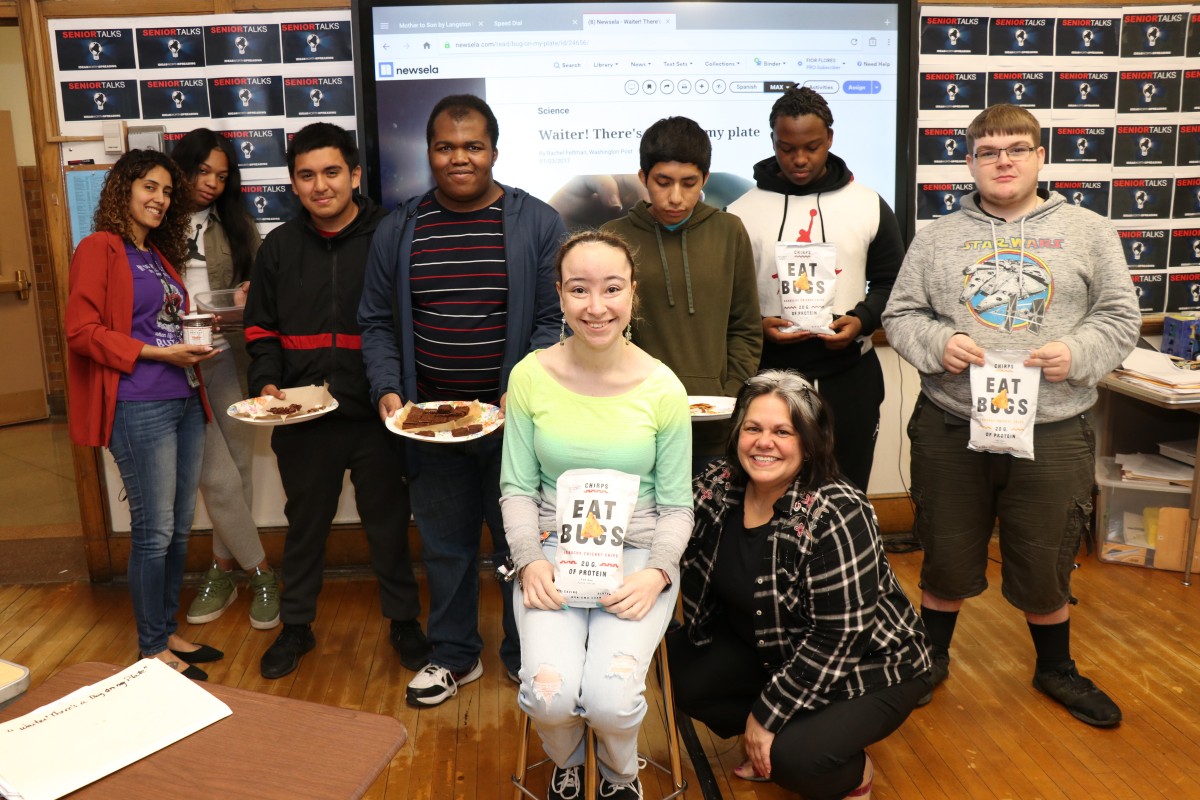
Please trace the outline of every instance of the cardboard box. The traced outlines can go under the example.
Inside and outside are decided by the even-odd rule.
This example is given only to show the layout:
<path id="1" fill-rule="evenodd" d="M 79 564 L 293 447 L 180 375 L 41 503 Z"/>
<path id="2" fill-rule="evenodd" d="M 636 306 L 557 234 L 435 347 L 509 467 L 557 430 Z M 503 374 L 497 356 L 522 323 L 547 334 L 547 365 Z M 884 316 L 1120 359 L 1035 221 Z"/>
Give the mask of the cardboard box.
<path id="1" fill-rule="evenodd" d="M 1147 557 L 1153 559 L 1154 551 L 1143 547 L 1115 542 L 1106 542 L 1102 544 L 1099 554 L 1100 559 L 1107 562 L 1141 566 L 1146 566 Z"/>
<path id="2" fill-rule="evenodd" d="M 1183 572 L 1186 555 L 1187 537 L 1191 521 L 1187 508 L 1164 507 L 1159 510 L 1159 520 L 1156 544 L 1152 565 L 1157 569 L 1177 571 Z M 1192 560 L 1192 570 L 1200 573 L 1200 546 L 1198 546 Z"/>

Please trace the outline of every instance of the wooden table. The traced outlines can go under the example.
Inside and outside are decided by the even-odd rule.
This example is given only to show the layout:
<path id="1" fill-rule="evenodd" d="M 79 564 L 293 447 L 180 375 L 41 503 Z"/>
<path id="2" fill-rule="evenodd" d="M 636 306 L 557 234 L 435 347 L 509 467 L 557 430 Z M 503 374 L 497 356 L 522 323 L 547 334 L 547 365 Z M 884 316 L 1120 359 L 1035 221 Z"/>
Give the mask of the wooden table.
<path id="1" fill-rule="evenodd" d="M 373 713 L 356 711 L 213 684 L 201 684 L 231 709 L 233 714 L 180 741 L 71 794 L 71 798 L 127 800 L 170 798 L 205 800 L 224 797 L 252 797 L 260 800 L 360 798 L 407 740 L 407 731 L 397 719 Z M 111 676 L 123 668 L 89 661 L 65 668 L 0 712 L 0 721 L 22 716 L 83 686 Z"/>

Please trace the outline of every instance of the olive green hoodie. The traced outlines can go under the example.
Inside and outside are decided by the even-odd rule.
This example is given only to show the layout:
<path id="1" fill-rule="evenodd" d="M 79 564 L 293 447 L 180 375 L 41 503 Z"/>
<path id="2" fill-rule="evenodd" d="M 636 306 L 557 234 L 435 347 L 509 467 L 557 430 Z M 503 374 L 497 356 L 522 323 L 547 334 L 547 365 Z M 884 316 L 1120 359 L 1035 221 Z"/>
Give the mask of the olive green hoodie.
<path id="1" fill-rule="evenodd" d="M 634 342 L 663 362 L 679 377 L 690 395 L 736 396 L 743 382 L 757 372 L 762 346 L 762 329 L 752 248 L 741 219 L 700 202 L 688 219 L 674 231 L 666 229 L 650 214 L 647 203 L 641 201 L 627 216 L 605 224 L 603 228 L 623 236 L 634 248 L 637 263 L 638 303 L 633 328 Z M 697 427 L 693 445 L 696 455 L 722 454 L 728 427 L 704 422 Z"/>

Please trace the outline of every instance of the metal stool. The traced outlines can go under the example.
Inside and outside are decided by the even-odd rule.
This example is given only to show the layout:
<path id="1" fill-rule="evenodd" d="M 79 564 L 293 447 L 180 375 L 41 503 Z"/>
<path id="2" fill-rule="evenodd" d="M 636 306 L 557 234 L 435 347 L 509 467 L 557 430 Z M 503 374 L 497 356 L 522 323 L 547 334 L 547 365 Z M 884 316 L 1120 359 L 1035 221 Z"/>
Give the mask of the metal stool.
<path id="1" fill-rule="evenodd" d="M 662 693 L 666 717 L 666 728 L 670 766 L 661 764 L 639 753 L 639 758 L 666 775 L 671 775 L 673 791 L 663 796 L 661 800 L 671 800 L 684 794 L 688 785 L 682 773 L 679 732 L 676 724 L 673 693 L 671 684 L 666 643 L 664 638 L 657 648 L 652 666 L 657 674 Z M 519 732 L 517 764 L 512 780 L 515 787 L 514 800 L 523 800 L 523 796 L 535 800 L 542 800 L 524 787 L 527 772 L 550 762 L 548 757 L 533 764 L 527 764 L 531 721 L 527 714 L 522 713 Z M 596 739 L 591 729 L 585 726 L 584 797 L 588 800 L 595 800 L 598 791 L 599 777 L 595 751 Z"/>

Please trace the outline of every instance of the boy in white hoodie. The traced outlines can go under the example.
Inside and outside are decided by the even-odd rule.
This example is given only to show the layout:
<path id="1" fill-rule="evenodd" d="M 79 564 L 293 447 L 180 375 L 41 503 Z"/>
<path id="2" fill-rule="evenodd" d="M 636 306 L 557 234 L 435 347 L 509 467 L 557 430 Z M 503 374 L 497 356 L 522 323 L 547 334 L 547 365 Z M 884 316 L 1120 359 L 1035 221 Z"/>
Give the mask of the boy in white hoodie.
<path id="1" fill-rule="evenodd" d="M 978 191 L 961 199 L 961 209 L 921 230 L 910 247 L 882 318 L 891 345 L 920 372 L 922 390 L 908 427 L 912 448 L 912 495 L 917 507 L 917 534 L 926 552 L 921 575 L 923 620 L 930 635 L 935 685 L 948 675 L 950 641 L 962 602 L 985 591 L 988 541 L 999 517 L 1003 594 L 1009 602 L 1025 613 L 1037 656 L 1033 685 L 1087 724 L 1104 727 L 1120 723 L 1121 709 L 1090 680 L 1080 676 L 1070 655 L 1070 578 L 1081 537 L 1087 529 L 1094 475 L 1094 438 L 1086 413 L 1096 400 L 1095 385 L 1131 351 L 1139 337 L 1141 318 L 1117 233 L 1108 219 L 1069 203 L 1058 193 L 1038 193 L 1037 178 L 1045 157 L 1038 119 L 1016 106 L 1001 104 L 982 111 L 967 128 L 967 162 Z M 969 366 L 984 364 L 983 350 L 1027 350 L 1026 366 L 1042 369 L 1034 418 L 1034 459 L 968 449 L 971 396 Z"/>

